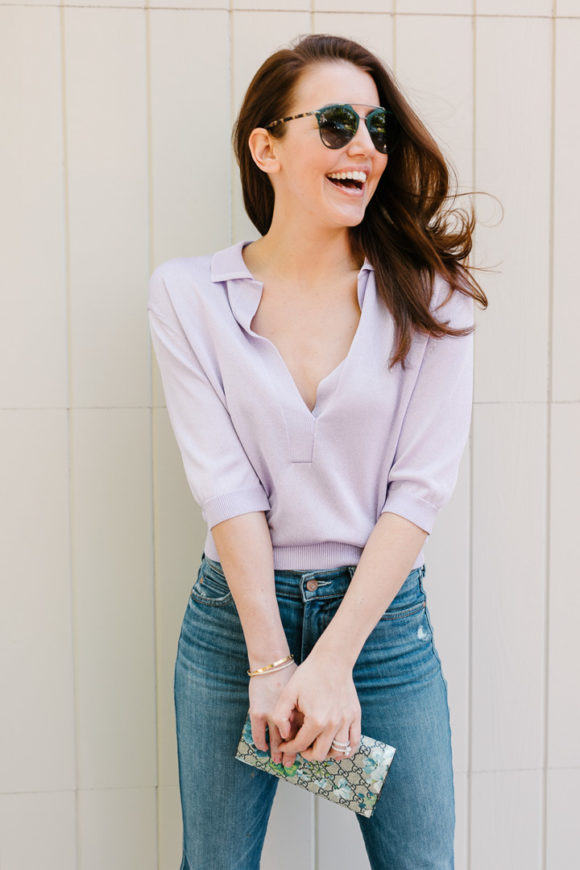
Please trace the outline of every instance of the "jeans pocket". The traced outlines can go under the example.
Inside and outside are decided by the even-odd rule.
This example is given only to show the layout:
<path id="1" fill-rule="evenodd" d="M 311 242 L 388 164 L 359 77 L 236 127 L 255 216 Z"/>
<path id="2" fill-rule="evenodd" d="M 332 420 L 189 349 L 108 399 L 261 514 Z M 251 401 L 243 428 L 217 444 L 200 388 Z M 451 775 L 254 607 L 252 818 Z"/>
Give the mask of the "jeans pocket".
<path id="1" fill-rule="evenodd" d="M 398 620 L 407 618 L 415 615 L 426 609 L 426 601 L 425 599 L 411 606 L 403 607 L 394 607 L 390 606 L 383 614 L 381 618 L 383 620 Z"/>
<path id="2" fill-rule="evenodd" d="M 415 616 L 422 613 L 426 607 L 426 595 L 421 580 L 421 569 L 413 569 L 410 573 L 387 609 L 382 615 L 381 620 L 386 621 L 398 621 Z"/>
<path id="3" fill-rule="evenodd" d="M 191 590 L 191 597 L 197 601 L 209 606 L 224 606 L 230 604 L 233 600 L 233 598 L 223 571 L 220 564 L 204 557 L 200 565 L 197 578 Z"/>

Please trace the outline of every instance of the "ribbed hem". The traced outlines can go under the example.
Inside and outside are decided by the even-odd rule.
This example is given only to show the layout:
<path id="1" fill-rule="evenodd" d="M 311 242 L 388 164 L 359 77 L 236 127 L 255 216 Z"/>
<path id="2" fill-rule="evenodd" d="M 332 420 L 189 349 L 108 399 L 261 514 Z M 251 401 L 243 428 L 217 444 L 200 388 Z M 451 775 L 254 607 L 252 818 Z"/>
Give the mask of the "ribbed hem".
<path id="1" fill-rule="evenodd" d="M 333 569 L 345 566 L 357 566 L 362 552 L 362 548 L 337 542 L 327 542 L 322 544 L 302 545 L 283 547 L 273 547 L 274 565 L 275 570 L 315 571 Z M 211 532 L 209 530 L 204 545 L 205 555 L 215 561 L 220 561 Z M 425 562 L 422 549 L 416 559 L 412 569 L 419 567 Z"/>

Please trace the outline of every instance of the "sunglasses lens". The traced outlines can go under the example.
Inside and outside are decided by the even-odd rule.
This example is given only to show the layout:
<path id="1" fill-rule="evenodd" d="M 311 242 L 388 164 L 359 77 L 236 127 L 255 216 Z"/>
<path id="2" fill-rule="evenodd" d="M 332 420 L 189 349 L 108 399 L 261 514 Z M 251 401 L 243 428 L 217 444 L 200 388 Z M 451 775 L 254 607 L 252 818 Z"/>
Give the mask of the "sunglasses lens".
<path id="1" fill-rule="evenodd" d="M 335 149 L 343 147 L 353 138 L 356 132 L 358 124 L 358 118 L 354 111 L 347 106 L 333 106 L 323 110 L 317 115 L 321 138 L 323 142 L 328 148 Z"/>
<path id="2" fill-rule="evenodd" d="M 366 120 L 367 126 L 373 143 L 378 151 L 382 153 L 388 153 L 389 148 L 389 144 L 387 132 L 387 116 L 385 111 L 381 109 L 370 113 Z"/>

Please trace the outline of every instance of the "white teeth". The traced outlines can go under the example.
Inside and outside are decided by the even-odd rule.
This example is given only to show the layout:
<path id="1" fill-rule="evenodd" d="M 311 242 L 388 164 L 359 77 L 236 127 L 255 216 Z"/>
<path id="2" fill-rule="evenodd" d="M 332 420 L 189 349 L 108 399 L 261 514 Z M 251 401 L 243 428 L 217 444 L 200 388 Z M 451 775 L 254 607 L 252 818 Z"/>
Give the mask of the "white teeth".
<path id="1" fill-rule="evenodd" d="M 367 178 L 367 173 L 362 171 L 352 171 L 348 172 L 331 173 L 327 176 L 330 178 L 334 178 L 340 180 L 345 180 L 349 179 L 365 183 Z"/>

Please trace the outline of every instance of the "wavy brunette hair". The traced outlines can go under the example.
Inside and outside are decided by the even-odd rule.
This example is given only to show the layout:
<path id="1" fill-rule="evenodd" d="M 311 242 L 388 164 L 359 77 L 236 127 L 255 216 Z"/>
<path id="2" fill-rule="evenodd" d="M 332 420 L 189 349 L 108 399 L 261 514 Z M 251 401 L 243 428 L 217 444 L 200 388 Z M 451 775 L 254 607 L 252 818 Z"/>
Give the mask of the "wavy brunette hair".
<path id="1" fill-rule="evenodd" d="M 436 142 L 398 89 L 393 77 L 378 58 L 358 43 L 341 37 L 324 34 L 312 34 L 299 39 L 292 48 L 279 50 L 263 63 L 250 83 L 233 130 L 233 144 L 240 171 L 245 209 L 261 235 L 266 234 L 271 224 L 274 207 L 274 191 L 268 176 L 259 169 L 252 158 L 248 142 L 251 131 L 289 113 L 300 76 L 310 67 L 320 62 L 347 61 L 370 75 L 377 88 L 381 105 L 394 113 L 399 127 L 398 140 L 361 223 L 349 229 L 353 253 L 367 257 L 374 269 L 377 287 L 394 319 L 397 332 L 397 346 L 388 368 L 400 361 L 404 369 L 414 330 L 436 337 L 469 335 L 475 328 L 453 329 L 433 318 L 430 309 L 435 273 L 440 273 L 449 283 L 450 291 L 444 302 L 456 290 L 470 296 L 486 309 L 489 301 L 470 271 L 466 260 L 472 248 L 472 236 L 475 226 L 474 212 L 446 206 L 447 200 L 456 198 L 449 191 L 450 168 Z M 269 130 L 272 136 L 283 138 L 286 125 L 282 124 Z"/>

